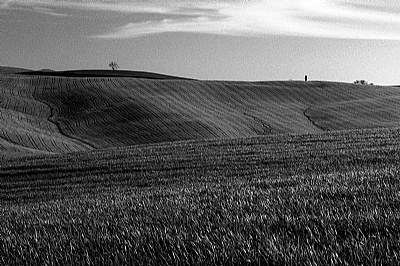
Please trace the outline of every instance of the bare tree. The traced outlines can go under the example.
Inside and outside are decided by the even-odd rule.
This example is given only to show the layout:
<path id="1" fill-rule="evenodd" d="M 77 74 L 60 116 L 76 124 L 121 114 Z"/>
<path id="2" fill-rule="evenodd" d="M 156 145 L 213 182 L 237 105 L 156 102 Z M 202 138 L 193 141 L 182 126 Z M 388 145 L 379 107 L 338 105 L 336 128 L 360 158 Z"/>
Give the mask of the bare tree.
<path id="1" fill-rule="evenodd" d="M 114 71 L 119 68 L 118 64 L 116 62 L 112 61 L 111 63 L 110 61 L 109 67 L 111 67 L 113 71 Z"/>

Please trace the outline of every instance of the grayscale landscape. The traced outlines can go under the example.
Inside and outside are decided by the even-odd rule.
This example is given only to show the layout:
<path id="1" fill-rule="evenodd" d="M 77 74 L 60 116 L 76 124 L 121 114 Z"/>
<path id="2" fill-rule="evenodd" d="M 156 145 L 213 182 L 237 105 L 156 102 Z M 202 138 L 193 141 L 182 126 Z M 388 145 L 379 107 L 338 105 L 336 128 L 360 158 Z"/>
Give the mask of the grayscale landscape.
<path id="1" fill-rule="evenodd" d="M 147 78 L 120 77 L 109 70 L 110 77 L 90 77 L 95 71 L 84 77 L 54 76 L 50 73 L 4 74 L 0 75 L 1 111 L 1 156 L 0 179 L 2 264 L 108 264 L 299 264 L 396 264 L 399 245 L 398 241 L 399 181 L 399 88 L 318 81 L 229 82 L 176 79 L 147 73 Z"/>
<path id="2" fill-rule="evenodd" d="M 217 1 L 194 0 L 104 1 L 0 0 L 0 265 L 398 265 L 400 260 L 400 88 L 399 58 L 400 44 L 400 5 L 392 1 L 330 0 L 300 1 L 283 0 Z"/>

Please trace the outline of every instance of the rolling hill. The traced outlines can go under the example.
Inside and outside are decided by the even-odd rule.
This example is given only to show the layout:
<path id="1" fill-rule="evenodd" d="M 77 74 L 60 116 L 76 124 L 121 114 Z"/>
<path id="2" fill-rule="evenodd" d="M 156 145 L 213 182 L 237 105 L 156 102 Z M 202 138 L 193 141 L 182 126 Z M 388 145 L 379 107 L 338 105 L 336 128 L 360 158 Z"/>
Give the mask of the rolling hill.
<path id="1" fill-rule="evenodd" d="M 200 81 L 155 74 L 132 72 L 101 76 L 106 72 L 77 71 L 73 73 L 42 71 L 22 74 L 0 74 L 0 255 L 0 265 L 397 265 L 399 256 L 400 169 L 399 165 L 400 137 L 400 88 L 358 85 L 334 82 L 271 81 L 267 82 Z"/>
<path id="2" fill-rule="evenodd" d="M 28 72 L 33 71 L 28 69 L 23 68 L 13 67 L 4 66 L 0 66 L 0 74 L 13 74 L 23 72 Z"/>
<path id="3" fill-rule="evenodd" d="M 58 153 L 143 144 L 213 138 L 232 138 L 287 133 L 316 133 L 326 131 L 398 126 L 400 121 L 400 88 L 375 86 L 364 86 L 344 83 L 315 81 L 311 82 L 291 81 L 249 82 L 185 80 L 169 76 L 165 79 L 153 79 L 125 77 L 68 77 L 48 75 L 31 75 L 11 74 L 0 75 L 0 135 L 1 155 L 6 156 L 29 154 Z"/>
<path id="4" fill-rule="evenodd" d="M 188 79 L 186 78 L 150 72 L 140 71 L 118 70 L 112 71 L 114 70 L 74 70 L 60 71 L 56 71 L 49 69 L 43 69 L 39 71 L 19 71 L 18 74 L 36 76 L 46 76 L 69 77 L 124 77 L 139 78 L 164 80 L 167 79 Z"/>

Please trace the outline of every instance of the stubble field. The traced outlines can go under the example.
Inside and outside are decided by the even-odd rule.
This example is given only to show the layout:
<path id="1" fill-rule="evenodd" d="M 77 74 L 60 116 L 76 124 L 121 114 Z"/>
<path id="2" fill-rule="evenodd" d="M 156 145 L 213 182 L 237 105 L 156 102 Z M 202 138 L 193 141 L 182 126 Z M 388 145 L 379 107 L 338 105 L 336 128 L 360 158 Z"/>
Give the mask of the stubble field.
<path id="1" fill-rule="evenodd" d="M 0 80 L 2 121 L 3 157 L 0 164 L 0 264 L 9 265 L 77 265 L 138 265 L 159 264 L 174 265 L 227 264 L 380 265 L 397 264 L 400 250 L 399 231 L 400 187 L 399 183 L 400 131 L 396 126 L 398 88 L 367 87 L 319 82 L 305 84 L 301 82 L 251 83 L 181 81 L 156 81 L 116 78 L 105 79 L 22 77 L 7 75 Z M 146 133 L 146 123 L 153 123 L 160 135 Z M 123 84 L 113 89 L 107 87 L 114 83 Z M 378 109 L 369 109 L 367 103 L 375 104 Z M 120 123 L 126 125 L 123 132 L 118 130 Z M 210 108 L 202 97 L 210 98 Z M 271 131 L 261 131 L 267 123 Z M 183 128 L 182 121 L 192 121 Z"/>

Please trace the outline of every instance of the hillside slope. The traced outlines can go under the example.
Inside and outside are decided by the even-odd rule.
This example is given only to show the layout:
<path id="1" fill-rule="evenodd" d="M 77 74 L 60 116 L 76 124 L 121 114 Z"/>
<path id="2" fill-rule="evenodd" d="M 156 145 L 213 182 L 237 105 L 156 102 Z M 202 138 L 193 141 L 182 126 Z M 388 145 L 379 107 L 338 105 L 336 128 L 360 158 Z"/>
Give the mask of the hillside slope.
<path id="1" fill-rule="evenodd" d="M 30 81 L 19 76 L 2 75 L 0 78 L 0 156 L 5 156 L 54 153 L 60 153 L 76 151 L 81 151 L 91 149 L 89 145 L 85 144 L 78 140 L 68 137 L 61 133 L 56 124 L 51 121 L 52 113 L 52 109 L 42 102 L 35 100 L 33 95 L 35 87 L 30 85 Z"/>
<path id="2" fill-rule="evenodd" d="M 33 71 L 28 69 L 23 68 L 13 67 L 4 66 L 0 66 L 0 74 L 12 74 L 22 72 L 24 72 Z"/>
<path id="3" fill-rule="evenodd" d="M 283 133 L 313 133 L 332 130 L 398 126 L 400 119 L 400 105 L 397 100 L 400 96 L 400 88 L 372 86 L 363 86 L 351 84 L 327 82 L 301 82 L 297 81 L 257 82 L 204 81 L 190 80 L 156 80 L 119 77 L 70 77 L 7 75 L 0 75 L 0 104 L 1 118 L 0 135 L 3 155 L 31 152 L 59 153 L 100 148 L 183 140 L 211 138 L 230 138 Z"/>

